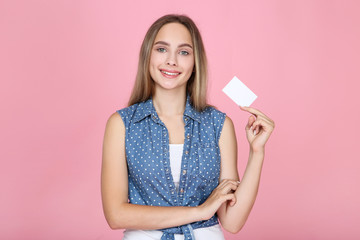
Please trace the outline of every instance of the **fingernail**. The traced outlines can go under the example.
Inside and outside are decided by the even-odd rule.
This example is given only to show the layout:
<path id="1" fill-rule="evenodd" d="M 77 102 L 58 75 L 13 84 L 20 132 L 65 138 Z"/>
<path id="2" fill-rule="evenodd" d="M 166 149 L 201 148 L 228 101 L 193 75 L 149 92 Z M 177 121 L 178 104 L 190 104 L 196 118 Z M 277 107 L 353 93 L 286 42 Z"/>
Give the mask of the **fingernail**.
<path id="1" fill-rule="evenodd" d="M 238 181 L 236 182 L 240 184 L 240 181 Z"/>
<path id="2" fill-rule="evenodd" d="M 256 134 L 256 128 L 253 133 L 255 136 Z"/>

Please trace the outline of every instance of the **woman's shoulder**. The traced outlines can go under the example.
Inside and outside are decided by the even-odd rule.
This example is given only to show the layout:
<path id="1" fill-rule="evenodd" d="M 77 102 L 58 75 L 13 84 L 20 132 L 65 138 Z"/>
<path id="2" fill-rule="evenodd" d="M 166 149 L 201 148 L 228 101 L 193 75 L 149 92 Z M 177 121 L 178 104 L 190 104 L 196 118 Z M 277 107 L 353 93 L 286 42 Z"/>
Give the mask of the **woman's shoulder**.
<path id="1" fill-rule="evenodd" d="M 125 124 L 126 125 L 130 124 L 134 122 L 137 122 L 144 118 L 148 115 L 151 110 L 152 103 L 148 101 L 143 101 L 145 102 L 139 102 L 127 107 L 125 107 L 116 111 L 121 117 Z"/>
<path id="2" fill-rule="evenodd" d="M 123 116 L 130 115 L 135 112 L 137 107 L 139 103 L 135 103 L 137 104 L 134 104 L 130 106 L 125 107 L 117 110 L 116 111 L 119 115 L 123 117 Z"/>
<path id="3" fill-rule="evenodd" d="M 107 129 L 113 129 L 110 131 L 113 131 L 118 132 L 119 130 L 127 128 L 128 126 L 132 121 L 134 115 L 135 115 L 137 107 L 138 107 L 139 103 L 136 103 L 136 104 L 126 107 L 117 110 L 110 115 L 107 121 L 106 126 Z"/>
<path id="4" fill-rule="evenodd" d="M 106 123 L 106 132 L 119 132 L 120 129 L 120 132 L 123 128 L 124 130 L 124 122 L 118 112 L 113 112 L 109 117 Z"/>

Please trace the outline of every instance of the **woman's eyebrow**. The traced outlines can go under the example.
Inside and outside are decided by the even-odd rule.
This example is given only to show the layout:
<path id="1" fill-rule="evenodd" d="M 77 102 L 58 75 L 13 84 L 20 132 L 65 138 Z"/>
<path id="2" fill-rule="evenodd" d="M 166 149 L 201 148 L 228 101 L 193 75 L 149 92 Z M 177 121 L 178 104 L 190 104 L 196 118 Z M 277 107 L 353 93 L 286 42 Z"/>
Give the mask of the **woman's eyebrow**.
<path id="1" fill-rule="evenodd" d="M 190 44 L 186 43 L 182 43 L 184 44 L 181 44 L 177 47 L 186 47 L 193 48 Z"/>
<path id="2" fill-rule="evenodd" d="M 158 41 L 153 45 L 159 45 L 157 44 L 168 46 L 170 46 L 170 44 L 164 41 Z M 187 43 L 183 43 L 178 46 L 179 47 L 185 47 L 194 48 L 189 44 Z"/>

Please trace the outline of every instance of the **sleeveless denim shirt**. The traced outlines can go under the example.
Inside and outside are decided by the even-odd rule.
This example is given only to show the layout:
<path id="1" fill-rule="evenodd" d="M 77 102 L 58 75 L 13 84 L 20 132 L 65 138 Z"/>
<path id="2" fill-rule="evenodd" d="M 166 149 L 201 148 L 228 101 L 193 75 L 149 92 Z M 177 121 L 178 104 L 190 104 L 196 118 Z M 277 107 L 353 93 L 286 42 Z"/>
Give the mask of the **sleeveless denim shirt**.
<path id="1" fill-rule="evenodd" d="M 125 143 L 126 159 L 128 168 L 129 202 L 133 204 L 156 206 L 187 206 L 192 207 L 200 205 L 206 200 L 219 183 L 220 165 L 220 152 L 218 143 L 226 115 L 212 107 L 208 107 L 202 112 L 197 111 L 191 106 L 189 96 L 186 100 L 186 105 L 183 117 L 185 128 L 185 136 L 181 168 L 180 181 L 178 191 L 174 184 L 170 168 L 169 149 L 169 134 L 166 127 L 157 114 L 151 98 L 148 100 L 117 111 L 120 115 L 126 128 Z M 212 226 L 219 223 L 216 214 L 208 220 L 195 222 L 173 228 L 160 229 L 163 233 L 161 240 L 174 240 L 174 234 L 184 234 L 184 240 L 195 240 L 193 236 L 193 229 Z"/>

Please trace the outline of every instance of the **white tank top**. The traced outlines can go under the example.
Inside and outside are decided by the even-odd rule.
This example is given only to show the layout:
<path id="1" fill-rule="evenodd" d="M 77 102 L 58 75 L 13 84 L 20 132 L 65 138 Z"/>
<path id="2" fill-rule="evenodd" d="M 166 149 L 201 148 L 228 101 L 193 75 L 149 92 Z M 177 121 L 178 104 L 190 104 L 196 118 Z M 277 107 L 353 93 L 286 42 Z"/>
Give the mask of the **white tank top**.
<path id="1" fill-rule="evenodd" d="M 171 171 L 173 178 L 174 184 L 178 190 L 180 180 L 181 164 L 182 157 L 183 151 L 183 144 L 169 144 L 170 158 L 170 165 Z M 195 240 L 225 240 L 221 227 L 217 224 L 210 227 L 193 229 Z M 161 236 L 162 236 L 163 232 L 156 230 L 132 230 L 128 229 L 124 231 L 124 235 L 123 240 L 160 240 Z M 181 234 L 174 234 L 176 240 L 184 240 L 184 236 Z"/>

